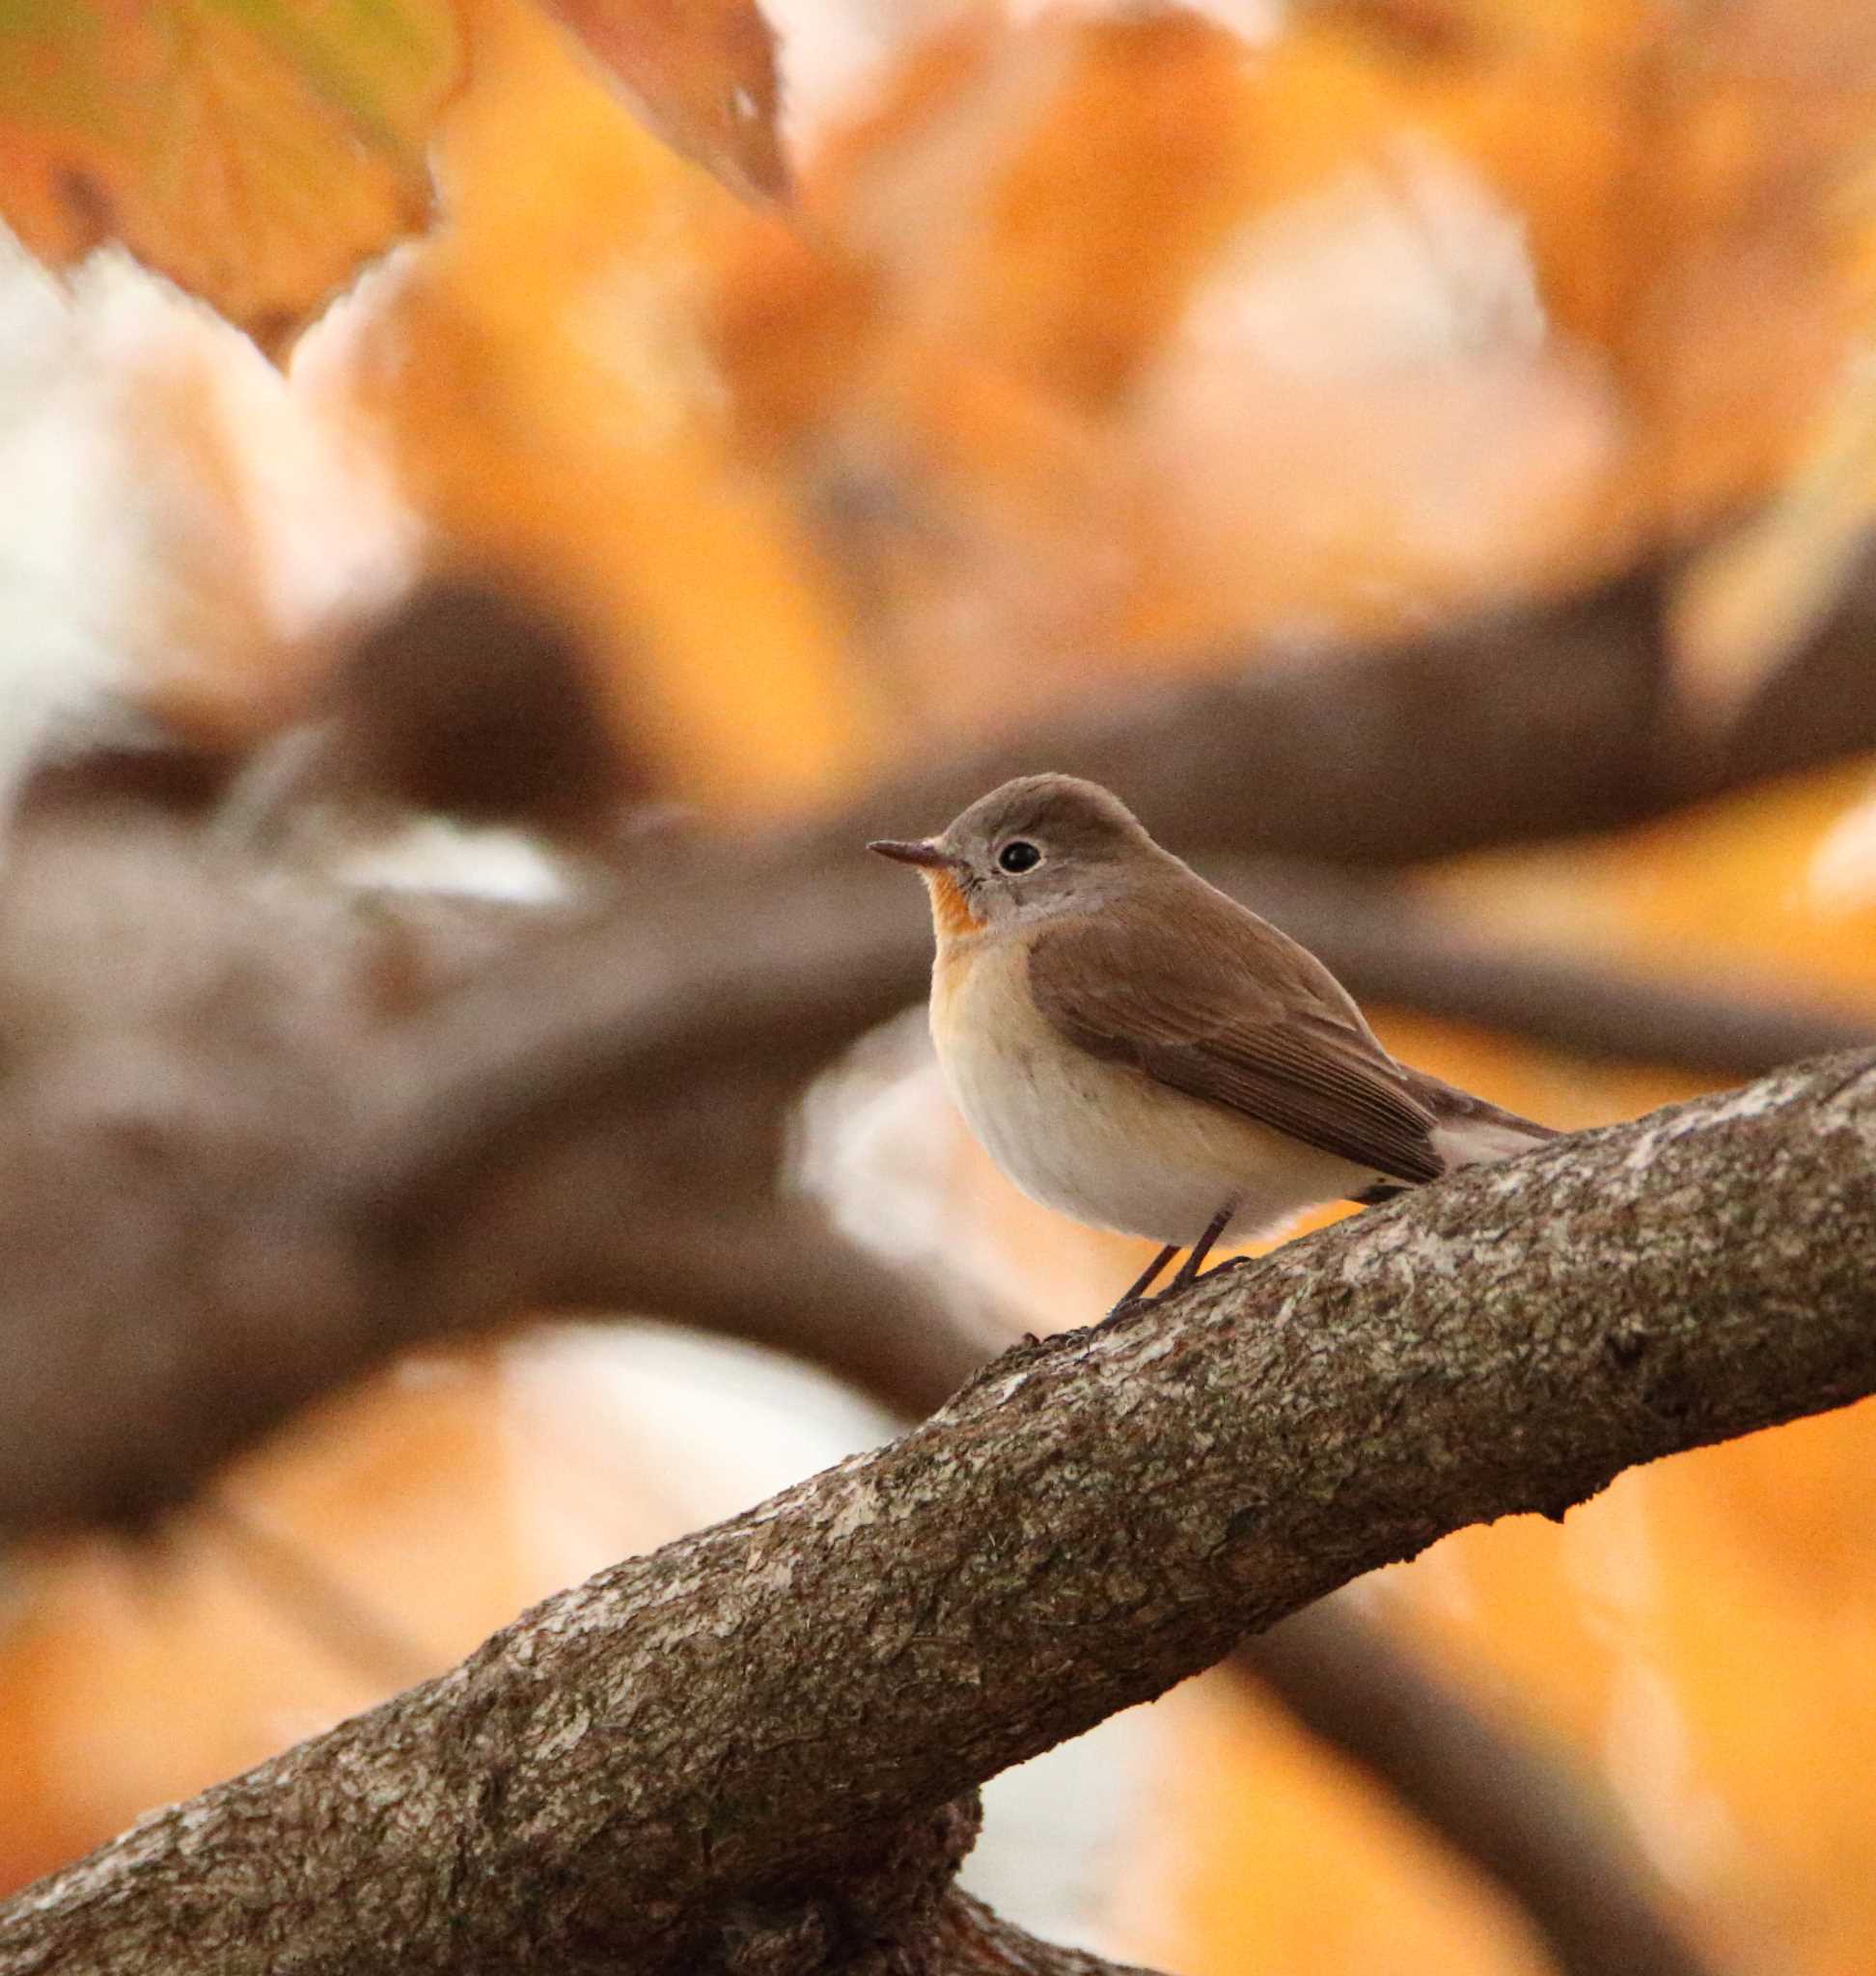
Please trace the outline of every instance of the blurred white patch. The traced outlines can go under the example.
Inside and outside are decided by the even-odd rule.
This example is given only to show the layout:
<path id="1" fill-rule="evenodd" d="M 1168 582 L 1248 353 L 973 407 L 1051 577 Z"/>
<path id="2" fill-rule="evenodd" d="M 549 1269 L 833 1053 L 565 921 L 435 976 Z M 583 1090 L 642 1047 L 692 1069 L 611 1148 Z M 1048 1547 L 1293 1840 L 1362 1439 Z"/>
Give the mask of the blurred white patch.
<path id="1" fill-rule="evenodd" d="M 847 1238 L 890 1261 L 931 1264 L 949 1259 L 953 1240 L 945 1212 L 945 1163 L 931 1123 L 947 1102 L 922 1006 L 881 1026 L 856 1043 L 835 1068 L 816 1081 L 804 1098 L 793 1175 L 803 1190 L 823 1203 L 836 1224 Z"/>
<path id="2" fill-rule="evenodd" d="M 1424 139 L 1395 139 L 1383 163 L 1351 168 L 1314 197 L 1298 200 L 1244 228 L 1214 275 L 1194 299 L 1183 332 L 1190 343 L 1225 347 L 1297 376 L 1359 377 L 1492 349 L 1538 347 L 1547 327 L 1522 222 L 1478 176 Z"/>
<path id="3" fill-rule="evenodd" d="M 861 110 L 907 49 L 961 14 L 968 0 L 764 0 L 763 11 L 777 34 L 781 93 L 781 132 L 786 154 L 798 161 L 810 156 L 824 131 Z"/>
<path id="4" fill-rule="evenodd" d="M 300 388 L 263 357 L 247 337 L 122 255 L 104 254 L 88 262 L 74 289 L 74 325 L 83 367 L 97 376 L 116 421 L 135 419 L 138 378 L 154 372 L 164 361 L 201 360 L 212 380 L 214 408 L 228 436 L 272 625 L 285 639 L 304 636 L 341 611 L 355 613 L 396 593 L 409 579 L 419 540 L 419 525 L 398 498 L 388 473 Z M 152 516 L 146 548 L 160 554 L 166 519 Z"/>
<path id="5" fill-rule="evenodd" d="M 1275 40 L 1283 28 L 1290 12 L 1287 0 L 1191 0 L 1191 11 L 1211 19 L 1237 34 L 1249 43 L 1261 44 Z"/>
<path id="6" fill-rule="evenodd" d="M 1186 0 L 1180 11 L 1213 21 L 1255 45 L 1269 41 L 1283 25 L 1286 10 L 1284 0 Z M 1140 0 L 1007 0 L 1006 13 L 1018 24 L 1048 16 L 1081 16 L 1090 18 L 1122 18 L 1154 10 L 1141 7 Z"/>
<path id="7" fill-rule="evenodd" d="M 0 814 L 26 767 L 78 726 L 125 676 L 124 642 L 108 601 L 127 590 L 134 542 L 112 521 L 107 497 L 114 453 L 99 380 L 74 348 L 72 305 L 58 285 L 0 227 Z"/>
<path id="8" fill-rule="evenodd" d="M 1657 1665 L 1632 1655 L 1616 1669 L 1603 1740 L 1603 1760 L 1607 1772 L 1629 1811 L 1632 1828 L 1665 1880 L 1690 1893 L 1736 1879 L 1746 1862 L 1744 1838 L 1719 1792 L 1699 1782 L 1686 1716 L 1669 1677 Z"/>
<path id="9" fill-rule="evenodd" d="M 1426 138 L 1397 138 L 1326 185 L 1243 227 L 1199 290 L 1138 398 L 1142 442 L 1162 490 L 1162 526 L 1199 581 L 1209 568 L 1221 594 L 1256 596 L 1261 618 L 1287 624 L 1302 645 L 1358 624 L 1399 624 L 1468 595 L 1538 586 L 1599 512 L 1626 441 L 1623 403 L 1602 358 L 1550 336 L 1523 223 L 1477 173 Z"/>
<path id="10" fill-rule="evenodd" d="M 1129 1838 L 1168 1736 L 1149 1707 L 1112 1715 L 1095 1729 L 999 1776 L 983 1789 L 984 1834 L 959 1874 L 962 1884 L 1004 1916 L 1046 1940 L 1097 1954 L 1119 1954 L 1122 1945 L 1111 1931 L 1117 1871 L 1133 1851 Z"/>
<path id="11" fill-rule="evenodd" d="M 565 867 L 535 838 L 515 830 L 467 827 L 436 815 L 413 818 L 393 833 L 339 852 L 330 868 L 338 881 L 360 889 L 445 893 L 533 905 L 558 904 L 570 897 L 573 890 Z"/>
<path id="12" fill-rule="evenodd" d="M 0 803 L 32 757 L 100 720 L 105 700 L 188 674 L 201 657 L 168 636 L 161 603 L 166 585 L 236 562 L 257 582 L 270 633 L 296 640 L 331 614 L 389 595 L 409 577 L 418 531 L 387 481 L 238 332 L 116 251 L 95 255 L 66 286 L 55 282 L 0 227 L 0 610 L 8 637 L 0 658 Z M 143 396 L 179 366 L 192 366 L 232 474 L 242 540 L 233 546 L 204 532 L 226 532 L 227 511 L 180 460 L 138 426 Z"/>
<path id="13" fill-rule="evenodd" d="M 1836 819 L 1813 851 L 1805 874 L 1805 890 L 1809 905 L 1822 914 L 1838 917 L 1876 907 L 1876 787 L 1874 783 L 1866 797 Z"/>
<path id="14" fill-rule="evenodd" d="M 882 1411 L 824 1374 L 779 1355 L 662 1325 L 559 1326 L 528 1336 L 505 1355 L 519 1472 L 538 1471 L 544 1462 L 570 1467 L 585 1488 L 545 1487 L 519 1499 L 525 1546 L 566 1582 L 584 1577 L 626 1551 L 649 1548 L 739 1513 L 805 1477 L 890 1438 L 895 1424 Z M 1098 1949 L 1121 1847 L 1150 1777 L 1161 1730 L 1151 1711 L 1135 1709 L 992 1781 L 984 1792 L 984 1833 L 963 1871 L 964 1883 L 1010 1919 L 1047 1938 Z"/>
<path id="15" fill-rule="evenodd" d="M 654 1543 L 724 1520 L 858 1450 L 881 1444 L 897 1431 L 890 1415 L 851 1389 L 801 1361 L 756 1347 L 664 1325 L 625 1323 L 601 1326 L 556 1326 L 532 1333 L 506 1356 L 507 1380 L 523 1413 L 538 1406 L 554 1433 L 593 1431 L 618 1466 L 620 1481 L 630 1489 L 648 1483 L 666 1527 Z M 591 1559 L 568 1559 L 580 1575 L 612 1560 L 616 1552 L 602 1540 Z"/>
<path id="16" fill-rule="evenodd" d="M 1056 1330 L 1062 1322 L 1062 1299 L 1010 1266 L 1002 1231 L 962 1197 L 957 1164 L 965 1143 L 930 1043 L 925 1011 L 922 1005 L 869 1031 L 810 1087 L 799 1108 L 789 1175 L 792 1184 L 817 1201 L 848 1240 L 899 1268 L 917 1271 L 935 1294 L 951 1298 L 959 1321 L 979 1332 L 987 1355 L 1007 1346 L 1022 1328 Z"/>
<path id="17" fill-rule="evenodd" d="M 935 35 L 971 9 L 971 0 L 764 0 L 763 11 L 777 33 L 782 90 L 782 133 L 788 154 L 797 161 L 808 158 L 825 132 L 862 112 L 916 44 Z M 1190 12 L 1212 19 L 1256 45 L 1273 39 L 1285 14 L 1283 0 L 1194 0 Z M 1045 15 L 1119 16 L 1137 11 L 1137 0 L 1007 0 L 1003 14 L 1018 28 Z"/>

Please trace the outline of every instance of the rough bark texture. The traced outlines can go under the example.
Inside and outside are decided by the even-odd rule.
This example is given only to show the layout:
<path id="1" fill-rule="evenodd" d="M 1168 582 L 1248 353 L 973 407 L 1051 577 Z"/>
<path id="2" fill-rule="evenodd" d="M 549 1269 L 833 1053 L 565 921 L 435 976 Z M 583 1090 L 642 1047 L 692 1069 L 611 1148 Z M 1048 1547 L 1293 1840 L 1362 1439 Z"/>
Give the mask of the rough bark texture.
<path id="1" fill-rule="evenodd" d="M 923 1426 L 713 1529 L 613 1568 L 527 1613 L 455 1670 L 140 1826 L 16 1900 L 0 1922 L 0 1972 L 153 1971 L 811 1969 L 823 1924 L 845 1944 L 930 1925 L 961 1824 L 954 1807 L 977 1782 L 1211 1663 L 1238 1637 L 1460 1525 L 1524 1509 L 1559 1515 L 1628 1466 L 1876 1391 L 1876 1307 L 1864 1261 L 1876 1237 L 1876 1055 L 1826 1060 L 1466 1175 L 1203 1279 L 1172 1303 L 1008 1353 Z M 739 1964 L 753 1911 L 762 1959 Z"/>
<path id="2" fill-rule="evenodd" d="M 151 825 L 85 831 L 82 778 L 12 843 L 0 889 L 0 1251 L 8 1260 L 0 1325 L 0 1538 L 71 1524 L 148 1523 L 305 1401 L 419 1340 L 553 1304 L 647 1308 L 786 1346 L 869 1385 L 912 1371 L 947 1390 L 973 1363 L 928 1295 L 831 1236 L 805 1206 L 775 1199 L 789 1108 L 804 1080 L 864 1029 L 923 994 L 929 938 L 917 890 L 857 850 L 868 837 L 934 826 L 1007 772 L 1048 764 L 1113 780 L 1168 841 L 1227 879 L 1318 950 L 1357 992 L 1519 1029 L 1583 1053 L 1660 1057 L 1738 1076 L 1862 1040 L 1863 1026 L 1841 1013 L 1690 994 L 1561 958 L 1485 952 L 1436 917 L 1348 874 L 1250 853 L 1382 862 L 1651 813 L 1688 794 L 1876 743 L 1876 676 L 1864 660 L 1876 597 L 1868 573 L 1720 748 L 1697 748 L 1665 706 L 1662 611 L 1671 572 L 1653 567 L 1584 594 L 1499 613 L 1335 664 L 1274 661 L 1055 723 L 1014 744 L 906 776 L 816 826 L 772 840 L 636 842 L 598 912 L 455 911 L 405 901 L 360 906 L 204 848 L 199 833 Z M 459 688 L 448 648 L 429 669 Z"/>

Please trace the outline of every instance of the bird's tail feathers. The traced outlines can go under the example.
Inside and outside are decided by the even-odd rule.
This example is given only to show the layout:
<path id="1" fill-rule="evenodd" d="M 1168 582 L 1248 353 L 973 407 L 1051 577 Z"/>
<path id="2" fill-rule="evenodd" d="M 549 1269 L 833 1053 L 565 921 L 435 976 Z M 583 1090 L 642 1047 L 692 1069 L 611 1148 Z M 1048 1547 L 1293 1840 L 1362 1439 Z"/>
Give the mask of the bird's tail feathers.
<path id="1" fill-rule="evenodd" d="M 1434 1114 L 1433 1142 L 1449 1170 L 1507 1159 L 1559 1136 L 1559 1131 L 1499 1107 L 1418 1070 L 1412 1073 L 1411 1093 Z"/>
<path id="2" fill-rule="evenodd" d="M 1431 1142 L 1447 1172 L 1514 1157 L 1561 1135 L 1559 1131 L 1499 1107 L 1423 1072 L 1403 1066 L 1411 1095 L 1432 1114 Z M 1366 1191 L 1352 1196 L 1360 1205 L 1378 1205 L 1415 1189 L 1421 1182 L 1381 1179 Z"/>

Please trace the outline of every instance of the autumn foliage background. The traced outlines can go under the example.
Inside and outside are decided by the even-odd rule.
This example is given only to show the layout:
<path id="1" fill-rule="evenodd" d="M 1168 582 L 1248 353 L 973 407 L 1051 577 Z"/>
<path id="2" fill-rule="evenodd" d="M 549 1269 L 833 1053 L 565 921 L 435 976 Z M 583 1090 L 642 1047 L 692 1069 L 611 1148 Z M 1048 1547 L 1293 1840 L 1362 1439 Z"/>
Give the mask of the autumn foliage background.
<path id="1" fill-rule="evenodd" d="M 621 790 L 719 827 L 807 814 L 897 765 L 1205 668 L 1361 664 L 1358 647 L 1493 602 L 1563 593 L 1667 549 L 1684 555 L 1673 618 L 1679 694 L 1720 736 L 1831 603 L 1864 541 L 1876 486 L 1876 20 L 1829 0 L 1675 7 L 1640 0 L 1383 0 L 1156 9 L 777 4 L 766 22 L 741 0 L 661 10 L 495 0 L 42 7 L 0 4 L 0 207 L 24 251 L 0 247 L 0 602 L 20 717 L 0 754 L 14 771 L 108 700 L 238 761 L 304 712 L 357 627 L 434 570 L 507 593 L 567 628 L 603 708 Z M 734 1507 L 876 1429 L 839 1403 L 606 1329 L 427 1360 L 317 1413 L 225 1483 L 280 1546 L 273 1578 L 206 1513 L 144 1546 L 100 1539 L 14 1557 L 0 1624 L 0 1885 L 11 1886 L 367 1700 L 408 1668 L 442 1664 L 552 1585 Z M 1595 1769 L 1720 1967 L 1849 1973 L 1876 1962 L 1876 1427 L 1862 1408 L 1631 1474 L 1559 1527 L 1530 1518 L 1463 1533 L 1366 1588 L 1370 1607 Z M 1537 1970 L 1538 1953 L 1457 1865 L 1239 1688 L 1195 1685 L 1133 1735 L 1078 1910 L 1112 1951 L 1193 1973 Z M 1801 990 L 1876 1014 L 1876 789 L 1856 762 L 1606 838 L 1481 855 L 1404 879 L 1481 936 L 1772 996 Z M 1087 1319 L 1132 1255 L 1022 1203 L 986 1168 L 915 1064 L 898 1079 L 892 1130 L 926 1143 L 924 1214 L 1035 1325 Z M 1697 1087 L 1684 1072 L 1591 1062 L 1381 1009 L 1387 1040 L 1439 1074 L 1565 1127 L 1626 1116 Z M 242 331 L 97 246 L 115 239 L 213 304 Z"/>

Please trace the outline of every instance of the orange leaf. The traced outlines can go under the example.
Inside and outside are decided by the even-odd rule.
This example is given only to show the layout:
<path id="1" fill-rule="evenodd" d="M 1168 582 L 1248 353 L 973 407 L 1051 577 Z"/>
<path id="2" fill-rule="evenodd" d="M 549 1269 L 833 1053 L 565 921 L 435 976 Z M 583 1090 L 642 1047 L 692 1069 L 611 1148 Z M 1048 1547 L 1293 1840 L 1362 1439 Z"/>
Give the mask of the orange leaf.
<path id="1" fill-rule="evenodd" d="M 355 350 L 354 398 L 393 443 L 406 493 L 439 539 L 496 578 L 511 567 L 592 626 L 622 743 L 680 800 L 747 813 L 824 800 L 843 777 L 864 773 L 873 719 L 843 637 L 840 597 L 819 565 L 810 534 L 766 481 L 741 468 L 721 379 L 705 339 L 708 274 L 727 235 L 749 216 L 718 180 L 692 168 L 627 115 L 536 7 L 521 0 L 476 0 L 464 9 L 475 82 L 452 119 L 437 169 L 449 188 L 454 221 L 416 251 Z"/>
<path id="2" fill-rule="evenodd" d="M 786 191 L 788 175 L 775 130 L 779 98 L 773 33 L 753 0 L 547 0 L 550 6 L 625 91 L 651 128 L 677 150 L 743 191 L 777 197 Z"/>
<path id="3" fill-rule="evenodd" d="M 112 237 L 274 348 L 281 347 L 371 256 L 426 222 L 431 202 L 425 145 L 461 67 L 452 0 L 146 0 L 134 7 L 96 0 L 5 0 L 0 6 L 0 213 L 42 261 L 67 265 Z"/>

